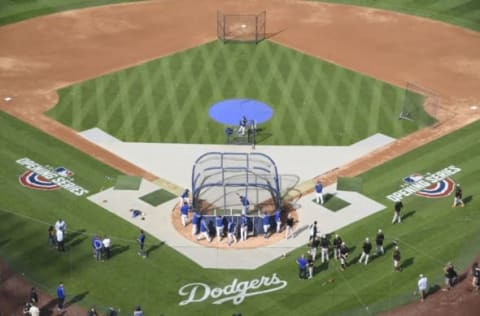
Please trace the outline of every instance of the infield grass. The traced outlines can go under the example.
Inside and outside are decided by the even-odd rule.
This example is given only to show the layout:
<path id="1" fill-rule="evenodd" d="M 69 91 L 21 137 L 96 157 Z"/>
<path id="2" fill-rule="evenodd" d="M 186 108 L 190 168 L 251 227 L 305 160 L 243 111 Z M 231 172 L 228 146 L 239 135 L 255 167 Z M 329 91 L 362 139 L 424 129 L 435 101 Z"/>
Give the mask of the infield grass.
<path id="1" fill-rule="evenodd" d="M 480 32 L 480 1 L 474 0 L 322 0 L 319 2 L 326 2 L 347 4 L 389 10 L 423 17 L 448 23 L 475 30 Z"/>
<path id="2" fill-rule="evenodd" d="M 433 290 L 442 284 L 442 265 L 451 260 L 461 272 L 479 252 L 480 238 L 478 234 L 480 185 L 477 180 L 480 174 L 478 159 L 480 152 L 480 122 L 476 123 L 361 175 L 364 194 L 386 205 L 387 209 L 338 231 L 351 249 L 350 265 L 345 272 L 340 272 L 335 261 L 322 265 L 316 263 L 317 275 L 310 281 L 298 281 L 295 258 L 306 251 L 306 247 L 291 250 L 286 259 L 273 261 L 253 271 L 203 269 L 153 237 L 147 236 L 148 259 L 143 259 L 136 254 L 137 228 L 97 206 L 64 190 L 45 192 L 28 189 L 19 184 L 18 177 L 26 170 L 15 163 L 17 159 L 26 156 L 40 163 L 55 166 L 64 166 L 75 172 L 75 182 L 89 189 L 91 193 L 97 192 L 104 183 L 105 176 L 117 176 L 117 172 L 86 155 L 20 122 L 4 113 L 0 113 L 0 162 L 1 204 L 0 213 L 0 256 L 6 259 L 16 271 L 23 272 L 37 285 L 53 294 L 57 282 L 64 281 L 68 294 L 67 301 L 76 296 L 84 307 L 94 304 L 101 310 L 114 306 L 129 314 L 136 304 L 141 304 L 147 315 L 230 315 L 237 311 L 247 315 L 291 315 L 295 314 L 314 315 L 369 315 L 416 299 L 412 294 L 419 272 L 427 275 Z M 450 209 L 452 198 L 428 199 L 413 196 L 405 199 L 404 220 L 401 224 L 391 225 L 392 206 L 385 196 L 399 189 L 402 178 L 415 172 L 424 173 L 436 171 L 453 164 L 463 170 L 453 178 L 462 185 L 467 203 L 465 208 Z M 213 306 L 212 299 L 179 307 L 179 288 L 188 283 L 201 282 L 213 287 L 223 287 L 231 283 L 235 277 L 242 282 L 273 274 L 287 281 L 289 286 L 280 291 L 246 298 L 238 307 L 230 302 Z M 356 264 L 364 237 L 373 238 L 378 228 L 383 228 L 386 238 L 386 255 L 372 259 L 368 266 Z M 47 229 L 60 216 L 68 222 L 66 253 L 60 253 L 47 247 Z M 93 234 L 108 234 L 113 240 L 114 257 L 108 262 L 95 262 L 92 257 L 91 240 Z M 392 240 L 398 240 L 402 255 L 402 273 L 394 273 L 392 267 Z M 334 278 L 334 283 L 324 283 L 329 278 Z"/>
<path id="3" fill-rule="evenodd" d="M 97 127 L 124 141 L 144 142 L 221 144 L 226 142 L 223 125 L 212 120 L 208 114 L 210 106 L 225 99 L 236 98 L 253 98 L 270 105 L 274 109 L 273 119 L 261 125 L 258 139 L 262 144 L 285 145 L 349 145 L 379 132 L 397 139 L 434 122 L 429 115 L 418 115 L 415 121 L 398 120 L 405 94 L 404 90 L 268 41 L 256 45 L 246 44 L 226 44 L 216 41 L 192 49 L 61 89 L 59 103 L 46 114 L 51 117 L 79 131 Z M 413 107 L 424 113 L 422 105 L 423 98 L 411 98 Z"/>

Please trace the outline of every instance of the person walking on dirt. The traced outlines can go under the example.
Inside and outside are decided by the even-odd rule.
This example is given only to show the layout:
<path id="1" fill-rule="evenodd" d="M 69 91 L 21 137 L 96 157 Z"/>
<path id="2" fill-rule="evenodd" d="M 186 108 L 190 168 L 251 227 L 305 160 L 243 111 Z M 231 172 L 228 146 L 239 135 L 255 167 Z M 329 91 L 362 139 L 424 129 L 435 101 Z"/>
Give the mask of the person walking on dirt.
<path id="1" fill-rule="evenodd" d="M 295 237 L 294 223 L 294 219 L 292 215 L 290 214 L 288 214 L 286 224 L 286 239 L 288 239 L 291 237 Z"/>
<path id="2" fill-rule="evenodd" d="M 276 233 L 280 233 L 281 229 L 282 222 L 281 219 L 281 210 L 279 209 L 278 208 L 275 212 L 276 231 Z"/>
<path id="3" fill-rule="evenodd" d="M 453 264 L 450 262 L 449 261 L 445 267 L 444 266 L 445 286 L 446 286 L 443 290 L 443 291 L 447 291 L 451 289 L 455 284 L 457 279 L 457 273 L 454 268 Z"/>
<path id="4" fill-rule="evenodd" d="M 63 283 L 61 282 L 60 282 L 56 289 L 57 299 L 57 310 L 60 312 L 62 312 L 64 308 L 64 305 L 66 294 Z"/>

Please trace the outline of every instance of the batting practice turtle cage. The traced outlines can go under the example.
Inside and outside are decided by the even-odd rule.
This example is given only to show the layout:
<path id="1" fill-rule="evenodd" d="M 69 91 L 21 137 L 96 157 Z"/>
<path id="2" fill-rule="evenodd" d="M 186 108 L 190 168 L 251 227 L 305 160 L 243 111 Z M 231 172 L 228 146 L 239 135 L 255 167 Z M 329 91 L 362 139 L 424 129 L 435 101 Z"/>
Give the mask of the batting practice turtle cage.
<path id="1" fill-rule="evenodd" d="M 217 15 L 217 35 L 218 39 L 224 42 L 251 42 L 258 43 L 266 38 L 266 11 L 263 11 L 257 14 L 226 14 L 218 10 Z"/>
<path id="2" fill-rule="evenodd" d="M 202 155 L 196 160 L 192 170 L 192 207 L 204 214 L 214 210 L 221 215 L 240 215 L 242 206 L 240 196 L 246 197 L 254 208 L 272 211 L 280 207 L 280 190 L 279 179 L 276 164 L 269 156 L 259 153 L 208 152 Z"/>

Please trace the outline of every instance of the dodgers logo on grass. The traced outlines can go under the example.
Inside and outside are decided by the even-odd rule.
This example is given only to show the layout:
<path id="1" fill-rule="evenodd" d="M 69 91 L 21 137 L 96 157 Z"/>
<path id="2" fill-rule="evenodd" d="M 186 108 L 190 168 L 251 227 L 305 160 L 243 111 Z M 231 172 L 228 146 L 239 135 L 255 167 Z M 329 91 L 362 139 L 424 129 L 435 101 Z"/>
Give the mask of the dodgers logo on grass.
<path id="1" fill-rule="evenodd" d="M 29 158 L 20 158 L 16 162 L 27 169 L 19 178 L 20 184 L 28 188 L 37 190 L 48 191 L 58 190 L 58 189 L 62 188 L 77 196 L 81 196 L 88 193 L 89 191 L 82 187 L 74 183 L 72 176 L 75 174 L 70 170 L 64 167 L 58 167 L 54 168 L 49 166 L 45 166 L 37 163 Z"/>
<path id="2" fill-rule="evenodd" d="M 405 197 L 415 194 L 418 196 L 429 198 L 440 198 L 448 196 L 454 191 L 455 183 L 451 176 L 461 171 L 460 168 L 452 165 L 432 174 L 428 173 L 424 175 L 418 173 L 414 173 L 402 179 L 404 183 L 401 189 L 385 197 L 394 202 L 400 201 Z"/>

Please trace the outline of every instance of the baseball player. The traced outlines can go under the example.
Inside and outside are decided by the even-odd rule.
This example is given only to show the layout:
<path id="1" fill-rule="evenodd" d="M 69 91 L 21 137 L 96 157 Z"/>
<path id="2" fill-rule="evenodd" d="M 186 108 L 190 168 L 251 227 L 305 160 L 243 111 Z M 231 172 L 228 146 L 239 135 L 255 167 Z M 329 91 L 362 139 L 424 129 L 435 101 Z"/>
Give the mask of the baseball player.
<path id="1" fill-rule="evenodd" d="M 194 211 L 192 217 L 192 237 L 193 237 L 197 234 L 198 230 L 198 226 L 200 222 L 200 219 L 201 217 L 197 211 Z"/>
<path id="2" fill-rule="evenodd" d="M 361 263 L 362 263 L 363 259 L 365 259 L 365 265 L 367 265 L 370 254 L 371 248 L 372 250 L 372 245 L 368 237 L 366 237 L 362 247 L 363 250 L 362 253 L 358 262 Z"/>
<path id="3" fill-rule="evenodd" d="M 323 186 L 319 179 L 315 185 L 315 187 L 316 203 L 318 204 L 322 204 L 324 203 L 323 196 Z"/>
<path id="4" fill-rule="evenodd" d="M 444 268 L 445 282 L 446 288 L 442 289 L 445 291 L 445 290 L 449 290 L 453 287 L 456 282 L 457 278 L 457 273 L 454 268 L 453 264 L 450 262 L 448 262 L 446 266 Z"/>
<path id="5" fill-rule="evenodd" d="M 326 260 L 328 263 L 329 259 L 329 250 L 330 242 L 326 235 L 322 235 L 320 240 L 321 252 L 321 261 L 323 264 Z"/>
<path id="6" fill-rule="evenodd" d="M 454 201 L 452 205 L 452 208 L 454 208 L 459 204 L 462 206 L 460 207 L 464 207 L 463 196 L 462 190 L 460 186 L 460 184 L 456 184 L 456 187 Z"/>
<path id="7" fill-rule="evenodd" d="M 222 216 L 220 215 L 218 215 L 216 219 L 216 229 L 217 241 L 220 242 L 223 236 L 224 230 L 224 220 Z"/>
<path id="8" fill-rule="evenodd" d="M 138 255 L 143 256 L 141 257 L 146 258 L 146 253 L 144 249 L 145 239 L 146 237 L 143 230 L 140 230 L 140 234 L 138 235 L 137 240 L 139 247 Z"/>
<path id="9" fill-rule="evenodd" d="M 270 217 L 267 212 L 264 212 L 262 219 L 263 228 L 264 232 L 264 238 L 268 238 L 270 227 Z"/>
<path id="10" fill-rule="evenodd" d="M 189 190 L 190 189 L 186 188 L 185 189 L 180 196 L 180 205 L 182 205 L 186 202 L 188 204 L 190 204 L 189 195 Z"/>
<path id="11" fill-rule="evenodd" d="M 318 230 L 317 225 L 317 221 L 314 221 L 314 223 L 310 225 L 310 228 L 309 241 L 311 241 L 315 238 L 317 237 Z"/>
<path id="12" fill-rule="evenodd" d="M 311 279 L 313 277 L 314 271 L 314 260 L 311 254 L 307 258 L 308 275 L 308 279 Z"/>
<path id="13" fill-rule="evenodd" d="M 239 195 L 240 200 L 242 207 L 242 215 L 247 215 L 249 208 L 250 203 L 246 196 Z"/>
<path id="14" fill-rule="evenodd" d="M 417 284 L 418 291 L 420 296 L 420 300 L 423 302 L 425 298 L 427 289 L 428 287 L 428 279 L 422 274 L 420 274 L 419 277 Z"/>
<path id="15" fill-rule="evenodd" d="M 393 261 L 394 271 L 396 272 L 400 272 L 401 270 L 400 266 L 401 254 L 398 246 L 395 246 L 392 257 L 393 257 Z"/>
<path id="16" fill-rule="evenodd" d="M 65 238 L 67 225 L 66 222 L 62 219 L 60 218 L 56 221 L 55 225 L 55 229 L 56 231 L 61 230 Z"/>
<path id="17" fill-rule="evenodd" d="M 247 240 L 248 226 L 248 217 L 247 219 L 246 215 L 242 214 L 240 221 L 240 225 L 241 241 L 245 241 Z"/>
<path id="18" fill-rule="evenodd" d="M 340 249 L 340 256 L 341 270 L 343 271 L 345 270 L 347 266 L 347 262 L 349 254 L 349 250 L 345 243 L 346 242 L 342 242 Z"/>
<path id="19" fill-rule="evenodd" d="M 242 118 L 239 123 L 238 135 L 239 134 L 241 134 L 243 136 L 245 135 L 247 123 L 247 118 L 244 116 L 242 116 Z"/>
<path id="20" fill-rule="evenodd" d="M 227 230 L 228 232 L 227 237 L 227 241 L 229 247 L 233 242 L 236 243 L 237 243 L 236 230 L 236 226 L 232 219 L 229 219 L 228 221 Z"/>
<path id="21" fill-rule="evenodd" d="M 295 237 L 294 223 L 294 219 L 292 215 L 290 214 L 288 214 L 286 224 L 286 239 L 288 239 L 291 237 Z"/>
<path id="22" fill-rule="evenodd" d="M 307 265 L 308 263 L 303 254 L 297 259 L 297 263 L 299 270 L 299 278 L 302 280 L 307 279 Z"/>
<path id="23" fill-rule="evenodd" d="M 205 219 L 203 217 L 200 222 L 200 231 L 201 235 L 205 237 L 208 241 L 210 243 L 211 241 L 209 228 L 207 223 Z M 199 240 L 202 238 L 199 236 L 198 235 L 197 240 Z"/>
<path id="24" fill-rule="evenodd" d="M 403 203 L 400 201 L 399 201 L 395 203 L 394 208 L 394 215 L 392 220 L 392 224 L 395 224 L 396 222 L 401 223 L 401 217 L 400 213 L 402 208 L 403 208 Z"/>
<path id="25" fill-rule="evenodd" d="M 281 218 L 281 210 L 279 209 L 278 208 L 275 212 L 276 231 L 276 233 L 280 233 L 281 229 L 281 223 L 282 225 Z"/>
<path id="26" fill-rule="evenodd" d="M 340 259 L 340 250 L 342 243 L 342 239 L 337 233 L 333 241 L 333 247 L 334 259 L 336 260 Z"/>
<path id="27" fill-rule="evenodd" d="M 183 202 L 183 204 L 180 209 L 181 221 L 182 225 L 185 227 L 187 224 L 189 208 L 189 206 L 187 202 Z"/>
<path id="28" fill-rule="evenodd" d="M 311 241 L 310 246 L 310 253 L 314 261 L 316 260 L 316 258 L 317 250 L 320 244 L 320 240 L 316 237 Z"/>
<path id="29" fill-rule="evenodd" d="M 375 241 L 376 243 L 376 254 L 377 256 L 381 254 L 382 255 L 384 254 L 384 250 L 383 246 L 384 240 L 384 234 L 381 229 L 378 229 L 378 230 Z"/>

